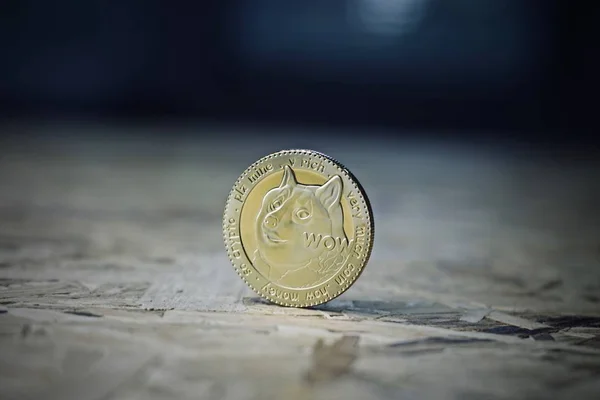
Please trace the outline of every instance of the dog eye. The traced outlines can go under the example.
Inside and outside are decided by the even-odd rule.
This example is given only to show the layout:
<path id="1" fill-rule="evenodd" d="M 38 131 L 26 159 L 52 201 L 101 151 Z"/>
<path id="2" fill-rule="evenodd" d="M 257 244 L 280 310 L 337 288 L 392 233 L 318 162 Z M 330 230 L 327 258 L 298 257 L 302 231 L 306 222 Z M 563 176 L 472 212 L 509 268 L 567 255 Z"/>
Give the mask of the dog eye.
<path id="1" fill-rule="evenodd" d="M 301 219 L 305 219 L 309 217 L 310 217 L 310 213 L 305 209 L 299 209 L 296 213 L 297 217 Z"/>
<path id="2" fill-rule="evenodd" d="M 271 203 L 271 210 L 274 210 L 280 208 L 282 204 L 282 200 L 281 199 L 277 199 Z"/>

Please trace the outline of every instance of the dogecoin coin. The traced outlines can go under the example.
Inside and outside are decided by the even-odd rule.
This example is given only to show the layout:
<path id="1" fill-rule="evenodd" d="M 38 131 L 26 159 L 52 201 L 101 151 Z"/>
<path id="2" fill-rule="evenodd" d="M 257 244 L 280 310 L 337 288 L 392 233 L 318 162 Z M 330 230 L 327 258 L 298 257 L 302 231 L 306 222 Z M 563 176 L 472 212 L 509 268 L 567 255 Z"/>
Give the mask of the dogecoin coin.
<path id="1" fill-rule="evenodd" d="M 306 307 L 324 303 L 338 296 L 350 287 L 362 272 L 370 256 L 374 237 L 374 224 L 372 211 L 366 194 L 356 179 L 345 166 L 324 154 L 309 150 L 285 150 L 265 156 L 245 170 L 235 183 L 226 202 L 223 223 L 224 239 L 228 255 L 238 274 L 256 293 L 272 302 L 285 306 Z"/>

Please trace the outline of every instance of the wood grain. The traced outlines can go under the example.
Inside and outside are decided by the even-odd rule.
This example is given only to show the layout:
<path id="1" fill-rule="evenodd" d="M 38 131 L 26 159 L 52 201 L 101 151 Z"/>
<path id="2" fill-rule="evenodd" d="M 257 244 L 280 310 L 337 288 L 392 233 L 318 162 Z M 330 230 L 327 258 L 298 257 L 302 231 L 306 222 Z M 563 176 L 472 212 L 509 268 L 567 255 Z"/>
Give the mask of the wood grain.
<path id="1" fill-rule="evenodd" d="M 423 142 L 383 142 L 354 139 L 349 145 L 327 140 L 326 132 L 303 133 L 290 130 L 266 141 L 252 131 L 233 142 L 181 134 L 169 139 L 140 129 L 132 136 L 116 125 L 105 130 L 36 129 L 0 140 L 0 397 L 60 399 L 166 398 L 239 399 L 300 398 L 328 399 L 465 398 L 594 398 L 600 389 L 600 220 L 600 170 L 597 161 L 536 154 L 529 151 Z M 221 222 L 224 201 L 233 182 L 248 165 L 269 152 L 292 147 L 314 148 L 344 162 L 364 185 L 375 211 L 376 235 L 372 259 L 358 282 L 338 299 L 314 309 L 289 309 L 270 305 L 248 290 L 229 264 L 222 245 Z"/>

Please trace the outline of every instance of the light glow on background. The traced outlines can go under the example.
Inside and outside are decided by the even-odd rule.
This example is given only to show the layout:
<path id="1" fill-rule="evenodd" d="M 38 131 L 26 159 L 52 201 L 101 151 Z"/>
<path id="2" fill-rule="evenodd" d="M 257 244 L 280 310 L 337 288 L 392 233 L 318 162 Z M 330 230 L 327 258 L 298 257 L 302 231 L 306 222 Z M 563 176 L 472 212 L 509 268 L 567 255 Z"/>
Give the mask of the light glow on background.
<path id="1" fill-rule="evenodd" d="M 369 33 L 383 35 L 400 35 L 413 28 L 418 24 L 422 16 L 423 11 L 427 6 L 430 0 L 353 0 L 348 3 L 350 21 L 357 21 L 362 29 Z"/>

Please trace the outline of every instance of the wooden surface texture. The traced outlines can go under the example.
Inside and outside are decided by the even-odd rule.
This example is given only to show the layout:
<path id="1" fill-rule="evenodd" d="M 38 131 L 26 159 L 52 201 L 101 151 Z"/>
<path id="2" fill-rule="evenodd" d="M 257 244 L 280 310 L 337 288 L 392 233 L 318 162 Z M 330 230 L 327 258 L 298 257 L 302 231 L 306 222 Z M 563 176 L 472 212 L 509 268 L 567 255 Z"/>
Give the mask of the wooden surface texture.
<path id="1" fill-rule="evenodd" d="M 386 143 L 360 134 L 342 144 L 328 139 L 325 131 L 306 136 L 290 130 L 268 140 L 252 133 L 232 140 L 195 136 L 150 136 L 144 129 L 112 128 L 109 135 L 99 129 L 83 134 L 76 127 L 12 133 L 0 141 L 0 393 L 2 399 L 261 399 L 553 399 L 598 398 L 600 379 L 600 168 L 594 159 L 541 155 L 534 151 L 413 141 Z M 292 147 L 314 148 L 341 161 L 357 176 L 370 197 L 375 215 L 375 247 L 367 268 L 356 284 L 338 299 L 314 309 L 292 309 L 270 305 L 248 290 L 229 264 L 222 241 L 221 218 L 227 192 L 240 173 L 255 160 L 271 152 Z"/>

